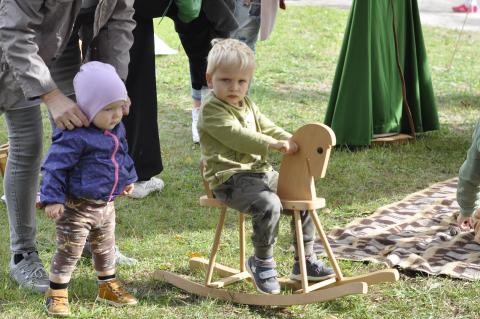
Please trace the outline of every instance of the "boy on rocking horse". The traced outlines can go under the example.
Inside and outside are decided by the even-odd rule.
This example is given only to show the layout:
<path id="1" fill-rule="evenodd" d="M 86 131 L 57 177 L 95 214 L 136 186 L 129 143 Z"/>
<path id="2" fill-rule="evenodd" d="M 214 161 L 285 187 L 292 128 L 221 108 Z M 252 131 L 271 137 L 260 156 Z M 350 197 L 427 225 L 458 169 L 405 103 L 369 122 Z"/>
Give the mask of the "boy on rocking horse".
<path id="1" fill-rule="evenodd" d="M 212 91 L 206 98 L 201 108 L 198 126 L 202 156 L 205 166 L 205 177 L 216 198 L 232 208 L 252 215 L 253 232 L 252 239 L 255 254 L 246 260 L 246 268 L 254 281 L 257 291 L 264 294 L 278 294 L 280 290 L 273 253 L 273 246 L 276 240 L 280 215 L 282 208 L 280 200 L 276 193 L 278 174 L 266 160 L 268 149 L 274 149 L 285 154 L 293 154 L 298 150 L 298 146 L 291 138 L 291 134 L 276 125 L 262 114 L 254 103 L 246 96 L 255 68 L 254 53 L 248 46 L 239 41 L 231 39 L 216 39 L 209 54 L 206 75 L 208 86 Z M 334 272 L 317 259 L 313 251 L 315 228 L 309 214 L 303 213 L 301 218 L 308 279 L 312 281 L 319 281 L 336 276 Z M 300 269 L 297 250 L 291 279 L 300 280 Z M 296 246 L 295 228 L 292 221 L 292 235 L 295 248 Z"/>

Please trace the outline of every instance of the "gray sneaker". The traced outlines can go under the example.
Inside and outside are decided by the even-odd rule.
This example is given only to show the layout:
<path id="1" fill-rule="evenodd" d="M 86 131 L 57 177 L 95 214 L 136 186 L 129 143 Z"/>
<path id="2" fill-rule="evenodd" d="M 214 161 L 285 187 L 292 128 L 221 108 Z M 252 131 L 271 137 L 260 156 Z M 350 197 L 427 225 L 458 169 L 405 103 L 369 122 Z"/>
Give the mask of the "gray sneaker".
<path id="1" fill-rule="evenodd" d="M 49 286 L 49 278 L 47 273 L 41 261 L 36 252 L 29 253 L 24 253 L 23 255 L 24 259 L 19 262 L 18 264 L 14 264 L 13 255 L 11 259 L 10 264 L 10 275 L 12 279 L 18 283 L 20 287 L 31 289 L 36 292 L 44 294 Z"/>
<path id="2" fill-rule="evenodd" d="M 306 257 L 306 261 L 307 279 L 310 281 L 321 281 L 336 276 L 332 268 L 326 267 L 324 263 L 319 260 L 317 260 L 315 256 Z M 301 279 L 300 268 L 300 264 L 298 260 L 296 260 L 293 266 L 292 274 L 290 275 L 290 279 L 300 281 Z"/>
<path id="3" fill-rule="evenodd" d="M 273 260 L 270 262 L 264 262 L 255 258 L 255 256 L 251 256 L 246 262 L 246 269 L 250 274 L 254 282 L 257 291 L 263 294 L 280 294 L 280 285 L 277 279 L 277 273 L 275 269 L 275 263 Z"/>
<path id="4" fill-rule="evenodd" d="M 115 246 L 115 251 L 116 265 L 121 265 L 132 266 L 138 263 L 138 260 L 134 258 L 129 257 L 122 254 L 118 247 L 119 246 Z"/>
<path id="5" fill-rule="evenodd" d="M 138 260 L 134 258 L 128 257 L 121 253 L 120 249 L 116 244 L 115 246 L 115 261 L 116 265 L 121 265 L 132 266 L 138 263 Z M 91 258 L 92 256 L 91 250 L 91 246 L 89 242 L 86 242 L 83 249 L 82 253 L 82 257 Z"/>

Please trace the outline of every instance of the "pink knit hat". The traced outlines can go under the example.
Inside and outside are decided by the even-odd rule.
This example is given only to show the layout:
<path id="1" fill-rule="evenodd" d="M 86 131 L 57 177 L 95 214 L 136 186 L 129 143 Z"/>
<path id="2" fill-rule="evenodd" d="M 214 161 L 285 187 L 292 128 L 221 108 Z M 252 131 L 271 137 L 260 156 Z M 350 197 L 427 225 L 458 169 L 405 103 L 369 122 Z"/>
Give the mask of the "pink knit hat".
<path id="1" fill-rule="evenodd" d="M 79 72 L 76 75 L 73 82 L 77 103 L 90 122 L 91 122 L 97 113 L 109 104 L 121 100 L 126 101 L 128 97 L 126 88 L 123 82 L 118 75 L 112 65 L 96 61 L 92 61 L 82 65 Z"/>

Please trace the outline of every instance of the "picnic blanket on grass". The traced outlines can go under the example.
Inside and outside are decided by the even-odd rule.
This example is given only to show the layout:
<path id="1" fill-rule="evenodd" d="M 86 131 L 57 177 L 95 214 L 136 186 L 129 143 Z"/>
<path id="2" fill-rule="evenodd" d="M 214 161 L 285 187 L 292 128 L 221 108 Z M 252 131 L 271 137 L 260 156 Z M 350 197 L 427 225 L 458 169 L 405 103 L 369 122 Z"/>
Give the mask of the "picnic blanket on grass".
<path id="1" fill-rule="evenodd" d="M 336 258 L 363 261 L 383 262 L 389 266 L 418 271 L 434 275 L 446 275 L 456 278 L 468 280 L 480 280 L 480 245 L 475 242 L 473 231 L 462 233 L 456 225 L 459 207 L 455 199 L 457 184 L 457 177 L 446 181 L 435 184 L 423 190 L 409 195 L 401 201 L 379 208 L 370 216 L 357 219 L 342 228 L 335 228 L 327 235 Z M 315 245 L 315 252 L 324 253 L 322 244 L 318 239 Z"/>

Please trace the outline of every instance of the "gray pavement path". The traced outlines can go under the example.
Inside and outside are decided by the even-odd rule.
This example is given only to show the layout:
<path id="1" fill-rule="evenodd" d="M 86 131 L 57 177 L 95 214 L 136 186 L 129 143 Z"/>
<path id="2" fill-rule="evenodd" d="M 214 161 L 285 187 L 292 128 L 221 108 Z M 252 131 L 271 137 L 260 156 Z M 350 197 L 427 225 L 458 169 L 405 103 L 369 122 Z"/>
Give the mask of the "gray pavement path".
<path id="1" fill-rule="evenodd" d="M 463 0 L 417 0 L 418 2 L 422 24 L 427 25 L 447 28 L 452 29 L 461 30 L 463 25 L 465 24 L 464 29 L 466 31 L 480 31 L 480 12 L 468 14 L 458 13 L 452 12 L 451 7 L 463 3 Z M 286 0 L 287 5 L 313 5 L 335 7 L 345 9 L 349 9 L 352 3 L 352 0 Z M 365 0 L 357 0 L 361 2 Z"/>

